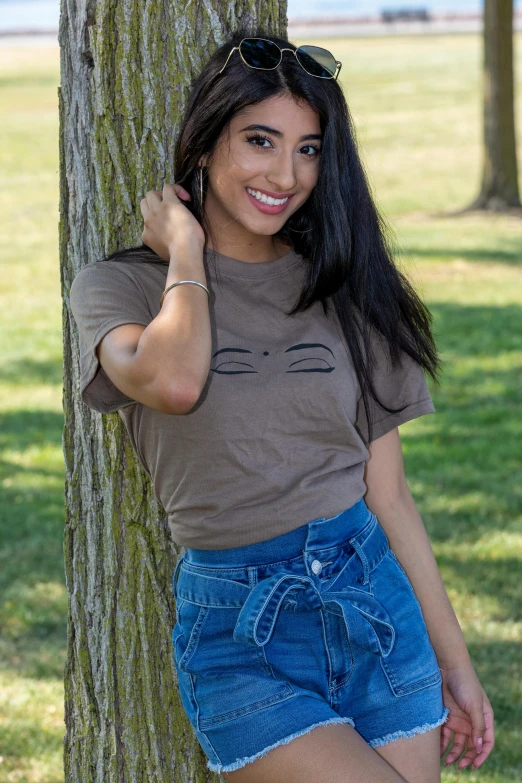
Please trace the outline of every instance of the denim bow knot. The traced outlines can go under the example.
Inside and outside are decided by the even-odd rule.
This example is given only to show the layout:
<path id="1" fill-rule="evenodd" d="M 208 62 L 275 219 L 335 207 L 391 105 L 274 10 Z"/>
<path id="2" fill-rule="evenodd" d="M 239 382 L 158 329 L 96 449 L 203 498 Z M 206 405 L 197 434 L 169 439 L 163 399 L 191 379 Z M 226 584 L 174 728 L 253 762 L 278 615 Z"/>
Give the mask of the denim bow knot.
<path id="1" fill-rule="evenodd" d="M 311 609 L 325 609 L 343 617 L 349 639 L 355 644 L 375 654 L 385 657 L 391 652 L 395 639 L 395 631 L 388 613 L 380 602 L 370 593 L 348 585 L 337 591 L 329 591 L 327 585 L 322 592 L 319 586 L 311 577 L 280 573 L 263 580 L 254 587 L 247 597 L 239 614 L 234 631 L 234 640 L 248 644 L 262 646 L 270 640 L 285 596 L 292 590 L 303 591 L 304 604 Z"/>

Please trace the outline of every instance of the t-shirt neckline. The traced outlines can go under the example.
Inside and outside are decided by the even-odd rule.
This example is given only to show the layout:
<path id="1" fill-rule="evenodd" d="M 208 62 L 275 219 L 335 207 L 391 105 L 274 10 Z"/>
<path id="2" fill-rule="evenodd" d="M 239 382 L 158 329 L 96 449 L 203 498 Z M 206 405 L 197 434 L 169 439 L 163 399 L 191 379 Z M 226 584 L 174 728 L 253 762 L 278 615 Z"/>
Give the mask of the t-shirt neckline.
<path id="1" fill-rule="evenodd" d="M 281 257 L 273 261 L 251 262 L 247 262 L 236 259 L 218 252 L 213 249 L 205 248 L 204 251 L 205 261 L 212 257 L 212 263 L 216 265 L 219 274 L 229 277 L 255 279 L 269 278 L 275 275 L 281 274 L 292 268 L 302 261 L 301 256 L 296 253 L 293 249 Z"/>

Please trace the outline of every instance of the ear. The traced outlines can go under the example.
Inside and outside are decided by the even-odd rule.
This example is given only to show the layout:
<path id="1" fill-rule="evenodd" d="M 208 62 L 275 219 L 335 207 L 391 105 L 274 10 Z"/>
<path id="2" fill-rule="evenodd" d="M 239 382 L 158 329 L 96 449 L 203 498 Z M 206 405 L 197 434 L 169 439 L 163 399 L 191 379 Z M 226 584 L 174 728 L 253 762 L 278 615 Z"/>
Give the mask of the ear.
<path id="1" fill-rule="evenodd" d="M 200 166 L 206 167 L 208 158 L 208 155 L 205 155 L 201 157 L 198 163 L 199 167 Z"/>

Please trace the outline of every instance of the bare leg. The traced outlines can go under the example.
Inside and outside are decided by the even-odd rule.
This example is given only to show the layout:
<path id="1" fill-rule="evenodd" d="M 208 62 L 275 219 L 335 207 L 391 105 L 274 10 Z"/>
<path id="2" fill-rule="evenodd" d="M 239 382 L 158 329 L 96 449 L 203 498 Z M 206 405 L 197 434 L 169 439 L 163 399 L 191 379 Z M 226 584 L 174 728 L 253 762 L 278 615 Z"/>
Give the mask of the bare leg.
<path id="1" fill-rule="evenodd" d="M 374 749 L 370 747 L 357 731 L 348 724 L 333 724 L 317 727 L 286 744 L 272 749 L 264 756 L 238 770 L 220 774 L 230 783 L 404 783 L 405 779 L 392 768 Z"/>
<path id="2" fill-rule="evenodd" d="M 441 726 L 411 737 L 400 738 L 387 744 L 374 748 L 394 769 L 408 781 L 419 783 L 440 783 L 441 778 L 440 763 L 440 742 Z"/>

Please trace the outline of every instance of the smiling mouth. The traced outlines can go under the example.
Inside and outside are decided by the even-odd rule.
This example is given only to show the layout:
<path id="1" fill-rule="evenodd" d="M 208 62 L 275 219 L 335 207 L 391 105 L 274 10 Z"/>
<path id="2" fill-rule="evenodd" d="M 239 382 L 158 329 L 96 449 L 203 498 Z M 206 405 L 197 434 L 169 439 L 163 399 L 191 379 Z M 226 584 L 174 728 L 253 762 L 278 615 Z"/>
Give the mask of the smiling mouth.
<path id="1" fill-rule="evenodd" d="M 280 199 L 274 199 L 259 191 L 252 188 L 244 188 L 250 201 L 254 203 L 259 210 L 267 214 L 278 214 L 284 210 L 294 194 L 291 194 Z"/>

